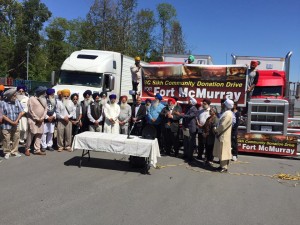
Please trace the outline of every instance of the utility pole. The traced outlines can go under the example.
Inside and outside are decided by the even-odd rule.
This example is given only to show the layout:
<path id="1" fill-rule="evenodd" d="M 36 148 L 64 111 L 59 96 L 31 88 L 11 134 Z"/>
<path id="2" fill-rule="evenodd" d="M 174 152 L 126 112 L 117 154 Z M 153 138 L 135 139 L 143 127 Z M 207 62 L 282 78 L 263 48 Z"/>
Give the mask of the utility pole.
<path id="1" fill-rule="evenodd" d="M 32 47 L 32 44 L 31 43 L 27 43 L 27 49 L 26 47 L 27 51 L 27 67 L 26 65 L 27 69 L 27 75 L 26 80 L 28 80 L 28 76 L 29 62 L 29 49 L 31 45 Z"/>

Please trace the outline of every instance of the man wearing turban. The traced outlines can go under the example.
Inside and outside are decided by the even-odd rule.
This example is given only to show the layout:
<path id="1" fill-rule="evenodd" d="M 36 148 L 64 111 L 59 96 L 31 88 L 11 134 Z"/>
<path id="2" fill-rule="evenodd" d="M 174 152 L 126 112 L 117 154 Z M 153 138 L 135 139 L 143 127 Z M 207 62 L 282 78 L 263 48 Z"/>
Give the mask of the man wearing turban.
<path id="1" fill-rule="evenodd" d="M 18 123 L 21 118 L 25 113 L 20 103 L 16 98 L 16 89 L 9 89 L 3 93 L 4 101 L 2 101 L 1 105 L 0 105 L 3 116 L 2 132 L 3 140 L 3 150 L 5 155 L 5 159 L 9 159 L 10 156 L 14 156 L 17 157 L 21 156 L 18 151 L 19 140 L 20 138 L 20 133 Z M 11 143 L 12 140 L 12 145 Z"/>
<path id="2" fill-rule="evenodd" d="M 72 127 L 72 135 L 73 137 L 78 134 L 82 126 L 81 120 L 82 116 L 82 110 L 81 106 L 78 102 L 79 98 L 79 95 L 77 93 L 73 93 L 71 96 L 71 99 L 74 105 L 73 116 L 71 119 Z"/>
<path id="3" fill-rule="evenodd" d="M 161 132 L 161 117 L 159 117 L 160 114 L 162 110 L 165 106 L 161 103 L 162 99 L 162 97 L 158 92 L 155 96 L 155 99 L 154 99 L 150 108 L 147 112 L 147 116 L 148 124 L 152 125 L 156 128 L 157 138 L 159 143 L 160 149 L 162 149 Z"/>
<path id="4" fill-rule="evenodd" d="M 250 65 L 250 69 L 248 69 L 247 73 L 248 77 L 247 88 L 247 102 L 251 100 L 251 97 L 253 93 L 253 91 L 255 87 L 258 82 L 259 76 L 259 74 L 257 70 L 257 66 L 261 63 L 258 61 L 251 61 Z"/>
<path id="5" fill-rule="evenodd" d="M 195 98 L 190 97 L 189 103 L 187 107 L 186 108 L 185 113 L 180 116 L 183 118 L 183 127 L 184 141 L 183 139 L 184 145 L 184 158 L 187 158 L 187 161 L 190 162 L 194 159 L 193 158 L 194 147 L 196 144 L 196 122 L 197 110 L 196 106 L 197 102 Z M 179 115 L 179 112 L 175 114 Z"/>
<path id="6" fill-rule="evenodd" d="M 198 139 L 198 154 L 197 158 L 200 160 L 204 159 L 203 158 L 204 149 L 206 149 L 205 139 L 202 134 L 203 134 L 203 127 L 207 119 L 210 115 L 210 107 L 211 101 L 208 99 L 203 99 L 202 104 L 202 109 L 198 111 L 197 118 L 196 116 L 197 121 Z"/>
<path id="7" fill-rule="evenodd" d="M 22 85 L 18 85 L 20 86 L 17 86 L 17 98 L 20 102 L 26 114 L 27 112 L 28 112 L 28 106 L 27 106 L 29 98 L 26 94 L 27 89 L 26 86 Z M 20 120 L 19 122 L 20 136 L 20 144 L 24 144 L 26 139 L 27 139 L 28 126 L 28 122 L 27 117 L 25 113 Z"/>
<path id="8" fill-rule="evenodd" d="M 118 118 L 120 127 L 120 134 L 128 134 L 128 128 L 129 120 L 131 117 L 131 108 L 129 104 L 127 102 L 127 96 L 121 96 L 120 99 L 120 113 Z"/>
<path id="9" fill-rule="evenodd" d="M 0 102 L 3 98 L 3 94 L 5 90 L 5 86 L 1 84 L 0 87 Z"/>
<path id="10" fill-rule="evenodd" d="M 87 90 L 83 93 L 84 101 L 83 99 L 80 103 L 82 110 L 82 116 L 81 121 L 82 123 L 81 132 L 84 132 L 89 130 L 89 120 L 87 116 L 87 113 L 88 107 L 91 103 L 93 101 L 92 98 L 92 92 L 91 90 Z"/>
<path id="11" fill-rule="evenodd" d="M 132 76 L 132 82 L 133 90 L 136 92 L 132 95 L 133 99 L 134 104 L 136 100 L 136 94 L 138 90 L 138 88 L 141 78 L 141 68 L 142 68 L 140 64 L 140 57 L 136 56 L 138 57 L 135 57 L 135 65 L 131 66 L 130 68 Z"/>
<path id="12" fill-rule="evenodd" d="M 46 116 L 47 112 L 47 107 L 46 92 L 47 88 L 42 86 L 40 86 L 36 89 L 35 94 L 35 96 L 30 97 L 28 101 L 28 122 L 29 130 L 27 139 L 25 147 L 25 154 L 26 156 L 30 156 L 30 147 L 33 139 L 35 138 L 34 143 L 34 154 L 39 155 L 45 155 L 46 153 L 41 151 L 41 140 L 44 130 L 44 120 Z"/>
<path id="13" fill-rule="evenodd" d="M 62 90 L 58 90 L 57 92 L 57 96 L 58 100 L 60 100 L 61 102 L 62 98 Z"/>
<path id="14" fill-rule="evenodd" d="M 72 101 L 70 99 L 70 94 L 71 94 L 69 89 L 65 89 L 61 91 L 62 96 L 62 100 L 57 102 L 56 112 L 57 120 L 58 120 L 57 127 L 57 140 L 58 152 L 60 152 L 64 150 L 72 152 L 71 146 L 72 138 L 72 126 L 71 119 L 73 116 L 74 112 L 74 105 Z"/>
<path id="15" fill-rule="evenodd" d="M 227 172 L 229 163 L 232 157 L 231 150 L 231 137 L 233 118 L 233 114 L 231 110 L 233 107 L 234 103 L 232 100 L 228 99 L 223 103 L 225 111 L 222 115 L 217 126 L 214 131 L 215 133 L 215 140 L 214 144 L 213 153 L 214 156 L 219 158 L 220 162 L 220 167 L 216 170 L 222 173 Z"/>
<path id="16" fill-rule="evenodd" d="M 42 147 L 42 151 L 45 151 L 46 149 L 50 151 L 54 151 L 53 147 L 53 137 L 55 125 L 56 117 L 56 112 L 57 101 L 55 98 L 55 90 L 50 88 L 46 90 L 47 98 L 46 96 L 47 102 L 47 113 L 45 117 L 44 124 L 44 130 L 41 142 Z"/>
<path id="17" fill-rule="evenodd" d="M 103 107 L 101 103 L 101 101 L 100 94 L 96 92 L 92 96 L 94 101 L 90 103 L 89 107 L 88 105 L 87 116 L 89 120 L 89 131 L 98 132 L 102 132 L 103 124 Z"/>
<path id="18" fill-rule="evenodd" d="M 174 98 L 170 98 L 169 97 L 167 106 L 161 111 L 160 116 L 162 119 L 162 131 L 164 143 L 163 142 L 164 150 L 165 150 L 167 155 L 171 155 L 171 151 L 172 147 L 174 147 L 175 155 L 175 157 L 177 157 L 179 152 L 179 120 L 181 119 L 180 115 L 176 114 L 176 112 L 180 113 L 181 115 L 182 111 L 182 110 L 181 106 L 177 105 L 176 106 L 176 101 Z"/>
<path id="19" fill-rule="evenodd" d="M 116 102 L 116 96 L 115 94 L 111 94 L 109 97 L 110 101 L 110 104 L 105 107 L 104 110 L 105 119 L 104 124 L 104 133 L 110 133 L 119 134 L 119 123 L 118 119 L 120 112 L 120 107 Z"/>

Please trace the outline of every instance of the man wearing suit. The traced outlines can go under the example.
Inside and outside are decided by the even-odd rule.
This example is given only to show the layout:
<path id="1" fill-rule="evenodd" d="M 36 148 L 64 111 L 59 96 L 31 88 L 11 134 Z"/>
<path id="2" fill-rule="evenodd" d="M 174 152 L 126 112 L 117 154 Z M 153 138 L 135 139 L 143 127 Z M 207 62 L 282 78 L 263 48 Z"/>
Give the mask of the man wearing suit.
<path id="1" fill-rule="evenodd" d="M 160 116 L 162 119 L 162 130 L 164 143 L 163 144 L 167 155 L 171 155 L 171 148 L 174 147 L 175 155 L 175 157 L 177 157 L 179 152 L 179 136 L 178 138 L 179 130 L 179 121 L 181 117 L 175 113 L 177 112 L 181 114 L 182 113 L 182 109 L 180 105 L 176 105 L 176 100 L 172 98 L 168 98 L 168 105 L 161 111 Z"/>
<path id="2" fill-rule="evenodd" d="M 136 100 L 136 104 L 132 106 L 131 120 L 132 122 L 131 127 L 134 123 L 134 127 L 131 134 L 134 135 L 138 136 L 142 136 L 142 129 L 143 129 L 146 116 L 146 109 L 145 105 L 141 105 L 141 97 L 138 96 Z"/>
<path id="3" fill-rule="evenodd" d="M 196 141 L 196 122 L 197 108 L 194 106 L 198 103 L 195 99 L 190 97 L 189 105 L 187 106 L 186 111 L 185 113 L 181 114 L 181 117 L 183 118 L 183 122 L 184 142 L 184 157 L 186 157 L 188 162 L 191 162 L 193 159 L 193 154 L 194 148 Z M 175 113 L 178 114 L 179 116 L 179 113 Z"/>

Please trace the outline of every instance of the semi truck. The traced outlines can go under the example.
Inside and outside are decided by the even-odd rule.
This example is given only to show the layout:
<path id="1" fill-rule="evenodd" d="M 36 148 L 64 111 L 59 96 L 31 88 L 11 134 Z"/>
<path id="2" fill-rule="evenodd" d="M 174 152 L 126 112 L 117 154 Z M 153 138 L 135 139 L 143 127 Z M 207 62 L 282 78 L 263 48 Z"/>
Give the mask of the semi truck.
<path id="1" fill-rule="evenodd" d="M 74 52 L 63 62 L 57 77 L 52 72 L 52 82 L 56 91 L 65 89 L 69 89 L 73 93 L 78 93 L 81 101 L 83 98 L 83 92 L 90 89 L 92 93 L 105 91 L 109 93 L 114 93 L 119 97 L 123 95 L 128 95 L 128 102 L 132 102 L 132 96 L 128 94 L 132 87 L 132 83 L 130 67 L 134 65 L 135 61 L 134 59 L 117 52 L 96 50 L 83 50 Z M 141 62 L 142 65 L 146 63 Z M 57 80 L 56 84 L 53 83 Z"/>
<path id="2" fill-rule="evenodd" d="M 240 152 L 250 152 L 267 154 L 288 155 L 286 156 L 299 155 L 299 138 L 300 131 L 298 123 L 300 121 L 298 118 L 294 118 L 294 110 L 295 96 L 291 95 L 289 78 L 290 60 L 293 52 L 288 52 L 285 57 L 235 56 L 237 55 L 232 54 L 232 64 L 244 64 L 248 66 L 252 60 L 256 60 L 260 62 L 259 66 L 258 66 L 259 78 L 252 95 L 250 102 L 248 102 L 248 109 L 244 118 L 245 124 L 239 127 L 238 138 L 238 148 Z"/>
<path id="3" fill-rule="evenodd" d="M 153 62 L 143 68 L 143 80 L 142 95 L 143 99 L 154 97 L 156 93 L 160 93 L 165 101 L 169 98 L 173 97 L 177 97 L 180 103 L 184 104 L 188 102 L 188 97 L 194 97 L 199 102 L 205 98 L 209 98 L 213 105 L 219 106 L 222 98 L 230 98 L 238 102 L 238 106 L 242 107 L 246 107 L 246 97 L 247 69 L 252 59 L 261 61 L 259 69 L 260 78 L 256 87 L 248 108 L 247 115 L 242 119 L 246 122 L 240 126 L 238 140 L 240 152 L 250 152 L 266 154 L 276 154 L 284 156 L 294 156 L 299 154 L 298 143 L 298 133 L 300 130 L 291 127 L 291 123 L 296 118 L 289 117 L 290 99 L 291 96 L 287 95 L 289 89 L 288 84 L 289 62 L 292 54 L 290 51 L 285 58 L 263 57 L 242 57 L 234 56 L 234 61 L 232 65 L 209 65 L 183 64 L 179 62 Z"/>

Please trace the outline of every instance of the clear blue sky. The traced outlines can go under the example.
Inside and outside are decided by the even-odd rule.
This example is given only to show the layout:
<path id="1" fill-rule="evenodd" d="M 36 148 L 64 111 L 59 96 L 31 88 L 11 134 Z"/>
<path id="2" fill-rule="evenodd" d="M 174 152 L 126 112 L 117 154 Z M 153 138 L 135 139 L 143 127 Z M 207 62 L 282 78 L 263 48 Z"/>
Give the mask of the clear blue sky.
<path id="1" fill-rule="evenodd" d="M 226 54 L 227 56 L 227 63 L 231 64 L 231 53 L 238 55 L 261 56 L 284 57 L 290 51 L 294 51 L 291 60 L 290 81 L 300 81 L 300 0 L 253 0 L 249 1 L 239 0 L 164 0 L 138 0 L 138 9 L 147 8 L 155 10 L 157 4 L 165 2 L 172 4 L 177 9 L 177 18 L 182 25 L 186 41 L 193 54 L 203 54 L 212 56 L 214 64 L 226 64 Z M 80 17 L 85 18 L 94 0 L 40 0 L 45 3 L 53 14 L 53 17 L 64 17 L 68 19 L 72 19 Z"/>

